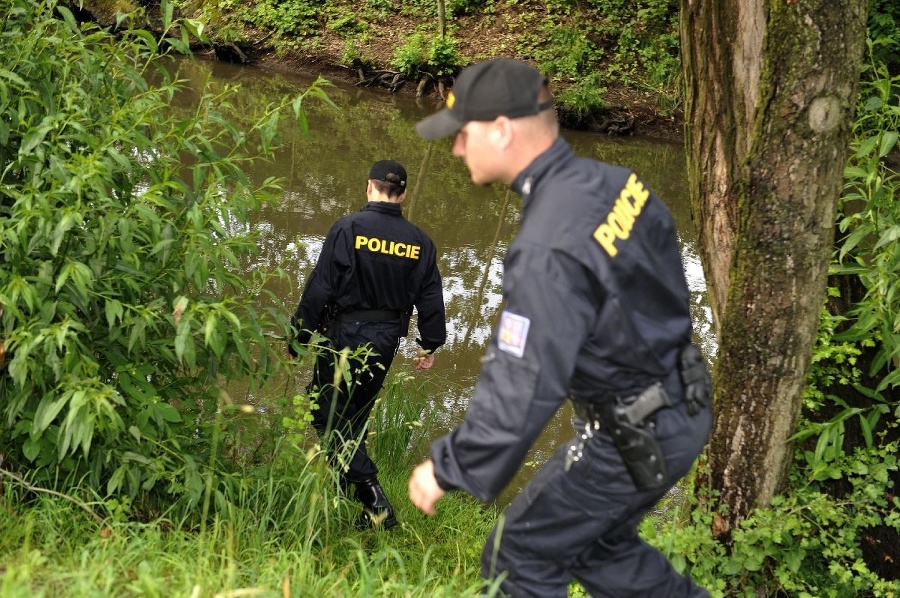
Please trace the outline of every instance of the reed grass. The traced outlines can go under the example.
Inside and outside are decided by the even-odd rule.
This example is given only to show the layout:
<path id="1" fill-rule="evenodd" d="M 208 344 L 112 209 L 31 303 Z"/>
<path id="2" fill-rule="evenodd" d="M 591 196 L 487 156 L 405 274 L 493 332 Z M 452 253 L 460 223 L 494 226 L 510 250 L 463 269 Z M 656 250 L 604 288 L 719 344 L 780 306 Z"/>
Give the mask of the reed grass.
<path id="1" fill-rule="evenodd" d="M 408 390 L 396 377 L 377 404 L 370 424 L 369 449 L 382 471 L 379 477 L 401 524 L 389 531 L 355 529 L 354 524 L 360 506 L 342 493 L 336 475 L 312 442 L 304 447 L 278 442 L 266 466 L 249 470 L 228 499 L 217 492 L 207 521 L 198 526 L 199 515 L 176 522 L 162 516 L 147 522 L 130 521 L 126 503 L 84 495 L 66 499 L 33 491 L 5 476 L 0 494 L 0 597 L 83 596 L 236 597 L 240 596 L 319 597 L 460 597 L 481 595 L 480 550 L 498 512 L 495 507 L 482 504 L 462 493 L 452 493 L 440 502 L 437 516 L 425 517 L 407 499 L 407 480 L 412 469 L 427 453 L 428 430 L 435 413 L 420 389 Z M 100 522 L 90 512 L 104 514 Z"/>

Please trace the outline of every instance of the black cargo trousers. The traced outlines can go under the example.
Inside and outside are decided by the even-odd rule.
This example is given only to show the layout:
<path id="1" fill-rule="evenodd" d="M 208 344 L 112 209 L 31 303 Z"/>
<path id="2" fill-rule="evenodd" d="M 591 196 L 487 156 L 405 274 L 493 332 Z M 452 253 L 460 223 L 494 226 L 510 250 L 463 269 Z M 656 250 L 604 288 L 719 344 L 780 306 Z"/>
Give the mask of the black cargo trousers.
<path id="1" fill-rule="evenodd" d="M 653 416 L 655 434 L 666 460 L 667 482 L 659 489 L 638 492 L 607 429 L 593 430 L 591 437 L 583 438 L 585 422 L 576 421 L 576 436 L 560 448 L 510 504 L 487 540 L 482 556 L 482 575 L 489 580 L 505 574 L 500 590 L 513 598 L 536 597 L 544 598 L 565 597 L 571 578 L 578 580 L 591 596 L 612 598 L 629 597 L 708 597 L 709 593 L 675 571 L 664 555 L 640 538 L 637 529 L 642 518 L 688 472 L 706 444 L 711 424 L 711 408 L 707 406 L 694 416 L 689 415 L 678 384 L 673 406 L 659 411 Z M 572 462 L 568 447 L 582 443 L 580 457 Z"/>
<path id="2" fill-rule="evenodd" d="M 381 389 L 399 345 L 401 323 L 397 321 L 359 321 L 349 320 L 334 324 L 329 331 L 331 350 L 324 351 L 317 358 L 308 392 L 317 395 L 318 409 L 313 411 L 313 425 L 324 441 L 326 450 L 332 458 L 343 455 L 349 458 L 349 468 L 341 473 L 346 483 L 355 483 L 375 477 L 379 470 L 367 453 L 365 428 L 378 393 Z M 340 351 L 349 347 L 351 351 L 368 344 L 371 351 L 363 362 L 352 359 L 348 362 L 352 379 L 348 385 L 339 372 L 340 384 L 334 387 L 335 373 L 339 367 Z"/>

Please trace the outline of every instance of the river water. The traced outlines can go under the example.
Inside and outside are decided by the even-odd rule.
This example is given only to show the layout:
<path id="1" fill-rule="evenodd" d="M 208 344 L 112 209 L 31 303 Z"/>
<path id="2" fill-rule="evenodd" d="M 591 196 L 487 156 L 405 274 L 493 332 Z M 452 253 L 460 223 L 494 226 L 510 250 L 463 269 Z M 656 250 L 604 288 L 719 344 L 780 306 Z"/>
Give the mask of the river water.
<path id="1" fill-rule="evenodd" d="M 521 200 L 500 183 L 487 188 L 473 187 L 464 164 L 451 156 L 451 139 L 428 143 L 414 133 L 415 122 L 442 107 L 438 99 L 422 99 L 339 83 L 327 91 L 337 108 L 315 100 L 303 103 L 309 124 L 308 136 L 295 122 L 280 125 L 285 146 L 271 162 L 253 164 L 246 169 L 253 181 L 272 176 L 282 179 L 281 202 L 260 212 L 252 225 L 262 233 L 261 253 L 253 268 L 286 263 L 292 282 L 274 290 L 282 299 L 285 312 L 292 313 L 324 239 L 335 220 L 364 206 L 367 171 L 376 160 L 391 158 L 404 164 L 409 174 L 409 193 L 403 208 L 407 218 L 426 231 L 437 243 L 447 311 L 448 343 L 437 352 L 434 368 L 414 376 L 427 378 L 427 388 L 439 414 L 438 423 L 429 433 L 435 438 L 461 420 L 480 368 L 480 361 L 501 308 L 502 259 L 517 230 Z M 566 130 L 561 133 L 579 155 L 630 167 L 667 203 L 675 218 L 692 299 L 696 336 L 708 354 L 715 350 L 710 313 L 705 301 L 705 286 L 690 215 L 683 146 L 632 137 L 623 138 Z M 309 77 L 217 62 L 200 60 L 178 63 L 188 91 L 178 99 L 188 105 L 201 101 L 196 93 L 208 80 L 214 87 L 240 85 L 231 118 L 239 126 L 250 126 L 241 120 L 285 96 L 299 94 L 313 81 Z M 503 496 L 516 492 L 560 442 L 571 436 L 571 414 L 564 408 L 541 435 L 521 471 Z M 414 320 L 409 338 L 402 343 L 390 376 L 404 378 L 414 374 L 411 357 L 416 353 Z"/>

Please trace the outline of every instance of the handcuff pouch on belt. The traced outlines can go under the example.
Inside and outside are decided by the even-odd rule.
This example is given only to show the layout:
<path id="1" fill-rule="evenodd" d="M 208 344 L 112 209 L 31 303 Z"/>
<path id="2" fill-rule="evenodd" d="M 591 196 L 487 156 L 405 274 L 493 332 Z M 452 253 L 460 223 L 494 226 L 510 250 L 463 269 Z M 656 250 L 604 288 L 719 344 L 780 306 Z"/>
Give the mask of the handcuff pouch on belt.
<path id="1" fill-rule="evenodd" d="M 617 398 L 597 404 L 589 403 L 575 403 L 575 413 L 589 424 L 594 422 L 594 427 L 608 430 L 637 489 L 642 491 L 656 489 L 664 486 L 668 479 L 666 464 L 662 450 L 651 428 L 649 418 L 659 410 L 672 405 L 670 398 L 660 383 L 655 383 L 640 393 L 626 398 Z"/>

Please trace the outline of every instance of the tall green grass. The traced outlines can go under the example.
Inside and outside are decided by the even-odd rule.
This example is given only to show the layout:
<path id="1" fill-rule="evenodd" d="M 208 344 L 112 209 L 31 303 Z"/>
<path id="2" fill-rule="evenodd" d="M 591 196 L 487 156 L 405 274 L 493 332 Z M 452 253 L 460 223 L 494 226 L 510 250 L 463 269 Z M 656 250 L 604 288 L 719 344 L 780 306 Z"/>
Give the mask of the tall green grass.
<path id="1" fill-rule="evenodd" d="M 390 530 L 357 530 L 354 525 L 361 506 L 341 491 L 338 472 L 330 467 L 313 430 L 286 435 L 272 447 L 270 453 L 214 495 L 215 507 L 205 522 L 200 511 L 175 521 L 164 513 L 151 521 L 135 522 L 129 505 L 92 496 L 86 488 L 83 495 L 63 497 L 29 489 L 25 483 L 0 473 L 0 598 L 19 597 L 94 596 L 205 597 L 434 597 L 499 596 L 498 582 L 487 585 L 480 575 L 480 558 L 484 541 L 500 512 L 495 504 L 484 505 L 464 493 L 450 493 L 440 501 L 436 516 L 428 517 L 418 511 L 407 499 L 407 483 L 412 468 L 428 454 L 428 441 L 440 411 L 430 398 L 431 384 L 397 373 L 379 398 L 370 421 L 367 445 L 381 472 L 379 478 L 394 507 L 400 525 Z M 648 524 L 651 536 L 669 535 L 675 531 Z M 570 596 L 585 596 L 584 590 L 573 581 Z"/>
<path id="2" fill-rule="evenodd" d="M 484 506 L 462 493 L 452 493 L 441 501 L 436 517 L 423 516 L 407 499 L 407 480 L 412 469 L 427 451 L 427 430 L 435 411 L 421 394 L 423 389 L 405 390 L 402 380 L 394 379 L 378 402 L 370 424 L 369 448 L 382 471 L 379 477 L 395 508 L 400 524 L 390 531 L 358 530 L 353 526 L 360 505 L 341 493 L 337 476 L 319 452 L 313 434 L 304 445 L 282 441 L 275 446 L 268 462 L 246 472 L 228 498 L 218 494 L 215 515 L 201 526 L 198 513 L 190 519 L 174 521 L 164 516 L 142 523 L 127 520 L 128 506 L 85 495 L 67 499 L 29 489 L 5 475 L 0 496 L 0 598 L 24 596 L 290 596 L 294 597 L 351 596 L 476 596 L 481 591 L 480 550 L 498 512 L 493 506 Z"/>

